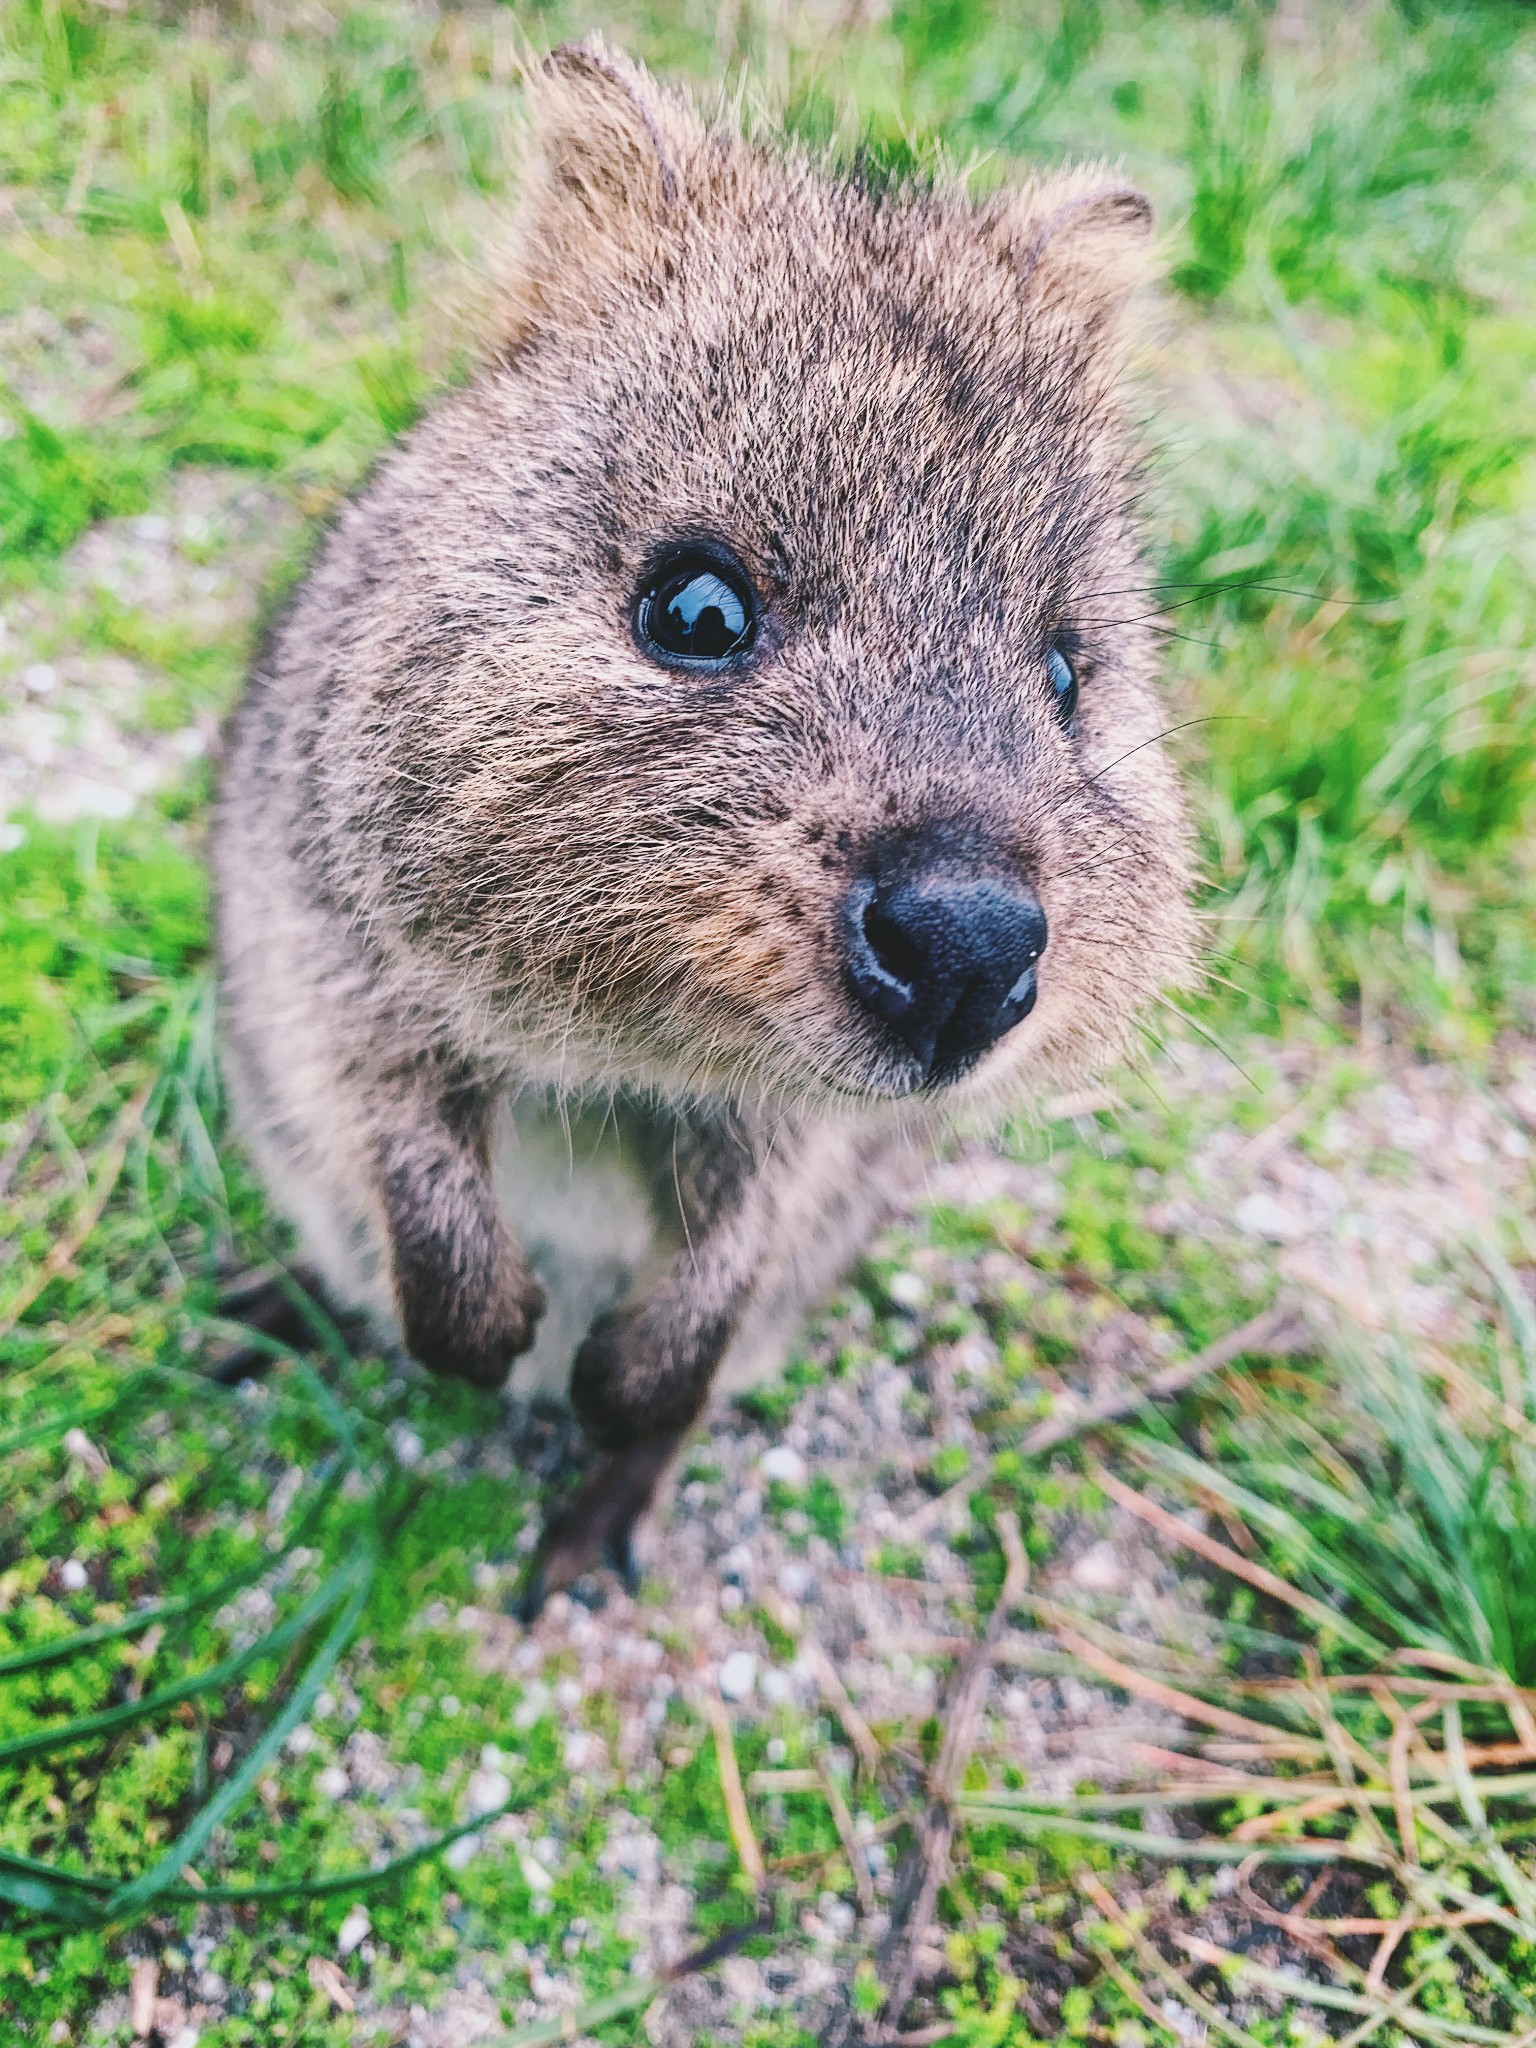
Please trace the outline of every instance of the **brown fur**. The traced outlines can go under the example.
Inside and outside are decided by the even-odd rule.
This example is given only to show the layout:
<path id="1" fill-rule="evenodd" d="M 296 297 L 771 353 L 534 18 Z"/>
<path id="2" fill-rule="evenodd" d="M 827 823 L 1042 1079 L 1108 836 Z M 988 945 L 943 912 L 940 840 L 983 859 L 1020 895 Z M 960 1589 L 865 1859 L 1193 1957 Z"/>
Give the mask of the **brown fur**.
<path id="1" fill-rule="evenodd" d="M 235 724 L 216 834 L 228 1066 L 241 1130 L 329 1286 L 435 1367 L 493 1382 L 533 1338 L 542 1292 L 496 1191 L 496 1150 L 592 1103 L 623 1132 L 657 1227 L 655 1260 L 628 1264 L 576 1359 L 573 1396 L 594 1437 L 628 1466 L 594 1483 L 645 1498 L 666 1445 L 698 1415 L 721 1357 L 765 1350 L 862 1242 L 955 1111 L 988 1114 L 1114 1057 L 1157 988 L 1187 972 L 1189 843 L 1157 698 L 1124 371 L 1151 228 L 1146 201 L 1100 170 L 1072 170 L 977 203 L 958 190 L 873 192 L 795 152 L 754 148 L 597 44 L 558 53 L 532 91 L 532 143 L 490 358 L 468 388 L 447 395 L 346 508 L 257 666 Z M 921 829 L 988 874 L 1027 877 L 1050 919 L 1037 1008 L 941 1099 L 911 1096 L 888 1037 L 849 993 L 840 959 L 839 904 L 871 853 Z M 658 669 L 631 637 L 633 593 L 660 547 L 690 535 L 727 541 L 762 593 L 763 628 L 744 672 L 721 679 Z M 1073 733 L 1057 722 L 1041 664 L 1059 629 L 1081 647 L 1082 705 Z"/>

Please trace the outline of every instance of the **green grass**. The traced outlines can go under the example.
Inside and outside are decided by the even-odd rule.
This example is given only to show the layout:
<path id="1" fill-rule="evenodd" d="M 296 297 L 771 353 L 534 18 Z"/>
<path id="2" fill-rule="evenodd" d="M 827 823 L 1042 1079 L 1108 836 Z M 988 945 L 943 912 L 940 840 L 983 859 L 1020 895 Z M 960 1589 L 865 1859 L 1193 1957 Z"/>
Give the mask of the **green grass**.
<path id="1" fill-rule="evenodd" d="M 218 716 L 237 690 L 250 633 L 80 582 L 69 551 L 101 522 L 166 508 L 191 476 L 258 483 L 276 581 L 385 442 L 472 353 L 482 240 L 509 196 L 520 52 L 596 25 L 696 83 L 743 70 L 795 128 L 897 174 L 944 156 L 984 182 L 1071 151 L 1119 158 L 1158 201 L 1171 281 L 1151 492 L 1178 739 L 1197 793 L 1217 970 L 1200 1028 L 1239 1040 L 1256 1089 L 1223 1116 L 1268 1120 L 1274 1064 L 1252 1032 L 1332 1037 L 1341 1097 L 1356 1020 L 1479 1065 L 1497 1034 L 1536 1021 L 1536 619 L 1536 21 L 1514 0 L 1301 10 L 1154 0 L 908 4 L 830 36 L 826 10 L 565 6 L 432 12 L 390 3 L 171 15 L 73 0 L 18 0 L 0 22 L 0 169 L 15 229 L 0 242 L 0 606 L 22 627 L 0 651 L 0 707 L 23 661 L 75 646 L 132 659 L 154 679 L 137 718 L 159 732 Z M 370 1889 L 375 1994 L 429 2005 L 470 1965 L 512 2018 L 542 1957 L 600 2000 L 633 1990 L 601 1849 L 610 1818 L 567 1769 L 547 1698 L 480 1664 L 449 1616 L 508 1573 L 533 1488 L 478 1459 L 493 1405 L 333 1350 L 281 1361 L 254 1403 L 203 1381 L 218 1268 L 269 1250 L 268 1220 L 223 1141 L 209 997 L 199 777 L 121 826 L 26 829 L 0 862 L 0 1661 L 0 1831 L 0 2026 L 21 2040 L 92 2039 L 90 2016 L 152 1948 L 172 1976 L 214 1968 L 239 1994 L 204 2045 L 368 2039 L 310 1978 L 354 1896 L 326 1883 L 413 1853 L 462 1818 L 467 1758 L 494 1744 L 559 1864 L 545 1893 L 508 1853 L 409 1862 Z M 1535 1427 L 1527 1226 L 1487 1261 L 1478 1344 L 1447 1357 L 1406 1339 L 1343 1348 L 1316 1372 L 1236 1375 L 1123 1440 L 1119 1467 L 1182 1503 L 1214 1503 L 1311 1610 L 1213 1573 L 1216 1661 L 1181 1680 L 1230 1701 L 1258 1670 L 1313 1670 L 1338 1687 L 1377 1649 L 1449 1654 L 1536 1684 Z M 1009 1205 L 933 1214 L 927 1243 L 977 1262 L 1029 1242 L 1025 1268 L 907 1314 L 871 1265 L 860 1334 L 826 1364 L 836 1374 L 983 1331 L 997 1346 L 981 1470 L 937 1444 L 932 1489 L 976 1486 L 962 1551 L 984 1606 L 1002 1579 L 995 1511 L 1016 1506 L 1037 1563 L 1104 1495 L 1070 1456 L 1045 1473 L 1019 1449 L 1111 1300 L 1179 1348 L 1198 1349 L 1248 1314 L 1271 1283 L 1148 1209 L 1205 1127 L 1146 1095 L 1134 1119 L 1057 1133 L 1065 1207 L 1047 1230 Z M 1041 2035 L 1133 2047 L 1166 2022 L 1144 1932 L 1083 1908 L 1084 1871 L 1127 1882 L 1157 1853 L 1087 1808 L 1021 1821 L 997 1803 L 973 1817 L 945 1910 L 955 2041 L 1021 2048 Z M 1520 2032 L 1536 2001 L 1525 1810 L 1504 1804 L 1490 1833 L 1458 1785 L 1441 1866 L 1515 1916 L 1488 1944 L 1426 1925 L 1392 1967 L 1432 2019 Z M 699 1938 L 749 1917 L 709 1737 L 674 1704 L 677 1767 L 629 1795 L 695 1893 Z M 354 1724 L 416 1785 L 410 1821 L 386 1801 L 328 1802 L 318 1784 Z M 826 1805 L 800 1796 L 756 1817 L 771 1856 L 839 1855 Z M 788 1715 L 738 1728 L 742 1768 L 811 1762 L 817 1734 Z M 822 1477 L 768 1505 L 784 1524 L 841 1544 L 849 1506 Z M 204 1883 L 280 1887 L 225 1914 L 210 1952 L 186 1863 Z M 811 1361 L 753 1398 L 760 1422 L 777 1428 L 824 1375 Z M 1143 1896 L 1153 1933 L 1214 1883 L 1194 1865 Z M 1295 1991 L 1243 2020 L 1248 2040 L 1297 2040 Z M 265 1749 L 306 1714 L 318 1740 L 276 1772 Z M 7 1749 L 45 1727 L 106 1713 L 63 1748 Z M 1387 1913 L 1420 1881 L 1400 1859 L 1377 1879 Z M 739 2030 L 757 2048 L 806 2037 L 777 2018 Z M 207 561 L 241 575 L 251 557 L 216 531 Z M 1468 1741 L 1510 1732 L 1469 1699 Z M 325 1687 L 356 1704 L 356 1724 L 314 1710 Z M 1366 1752 L 1390 1731 L 1338 1708 Z"/>

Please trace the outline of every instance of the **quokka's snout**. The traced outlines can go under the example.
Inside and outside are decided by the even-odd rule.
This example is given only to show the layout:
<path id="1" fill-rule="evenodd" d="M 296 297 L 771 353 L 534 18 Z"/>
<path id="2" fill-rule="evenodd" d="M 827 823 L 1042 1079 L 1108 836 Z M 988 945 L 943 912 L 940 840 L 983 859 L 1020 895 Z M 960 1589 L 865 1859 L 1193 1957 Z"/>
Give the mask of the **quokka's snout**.
<path id="1" fill-rule="evenodd" d="M 910 1059 L 912 1088 L 943 1086 L 965 1075 L 994 1044 L 1027 1018 L 1036 1003 L 1040 962 L 1047 945 L 1048 924 L 1037 895 L 1024 880 L 990 872 L 948 852 L 941 834 L 927 834 L 883 845 L 844 897 L 841 909 L 848 981 L 858 1002 L 889 1031 Z"/>

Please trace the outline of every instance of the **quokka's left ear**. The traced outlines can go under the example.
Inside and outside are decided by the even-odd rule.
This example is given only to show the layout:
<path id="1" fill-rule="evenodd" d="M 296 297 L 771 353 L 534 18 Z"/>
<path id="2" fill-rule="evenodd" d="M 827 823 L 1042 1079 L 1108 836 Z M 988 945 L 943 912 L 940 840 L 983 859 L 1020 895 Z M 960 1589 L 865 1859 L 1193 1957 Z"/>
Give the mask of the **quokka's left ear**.
<path id="1" fill-rule="evenodd" d="M 999 221 L 1021 296 L 1031 312 L 1090 337 L 1119 322 L 1140 287 L 1152 279 L 1155 218 L 1151 202 L 1138 188 L 1107 173 L 1103 166 L 1085 166 L 1025 185 L 1003 208 Z"/>

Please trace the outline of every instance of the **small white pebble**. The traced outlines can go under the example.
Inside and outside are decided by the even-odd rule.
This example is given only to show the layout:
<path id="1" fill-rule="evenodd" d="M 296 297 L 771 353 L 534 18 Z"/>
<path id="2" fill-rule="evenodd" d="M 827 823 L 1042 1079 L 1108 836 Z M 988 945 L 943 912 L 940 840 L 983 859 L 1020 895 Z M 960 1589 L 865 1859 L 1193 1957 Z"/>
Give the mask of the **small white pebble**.
<path id="1" fill-rule="evenodd" d="M 786 1761 L 788 1754 L 788 1744 L 782 1737 L 772 1737 L 765 1746 L 765 1757 L 768 1764 L 774 1767 L 781 1765 Z"/>
<path id="2" fill-rule="evenodd" d="M 403 1422 L 398 1422 L 388 1431 L 396 1458 L 401 1465 L 409 1469 L 419 1464 L 423 1454 L 424 1446 L 418 1434 Z"/>
<path id="3" fill-rule="evenodd" d="M 152 513 L 139 516 L 134 521 L 134 533 L 138 539 L 151 543 L 163 543 L 171 538 L 172 530 L 170 519 L 161 514 Z"/>
<path id="4" fill-rule="evenodd" d="M 578 1681 L 570 1677 L 565 1677 L 558 1682 L 554 1690 L 554 1699 L 557 1706 L 564 1712 L 569 1712 L 579 1705 L 583 1697 L 582 1687 Z"/>
<path id="5" fill-rule="evenodd" d="M 793 1559 L 786 1562 L 780 1569 L 778 1576 L 778 1587 L 786 1597 L 797 1602 L 805 1599 L 813 1584 L 813 1576 L 810 1570 L 804 1563 Z"/>
<path id="6" fill-rule="evenodd" d="M 484 1771 L 499 1771 L 504 1765 L 507 1759 L 500 1747 L 492 1742 L 482 1745 L 479 1758 L 480 1769 Z"/>
<path id="7" fill-rule="evenodd" d="M 477 1817 L 490 1813 L 505 1805 L 511 1794 L 511 1780 L 500 1770 L 480 1770 L 471 1775 L 468 1787 L 469 1815 Z"/>
<path id="8" fill-rule="evenodd" d="M 361 1944 L 371 1931 L 371 1920 L 367 1908 L 360 1903 L 353 1906 L 346 1915 L 337 1932 L 336 1949 L 338 1956 L 344 1959 L 352 1954 Z"/>
<path id="9" fill-rule="evenodd" d="M 74 810 L 77 816 L 115 821 L 123 820 L 131 815 L 134 805 L 133 794 L 128 788 L 83 777 L 73 785 Z"/>
<path id="10" fill-rule="evenodd" d="M 750 1697 L 755 1687 L 757 1671 L 757 1658 L 751 1651 L 739 1650 L 728 1655 L 720 1667 L 718 1682 L 720 1694 L 726 1701 L 743 1701 Z"/>
<path id="11" fill-rule="evenodd" d="M 327 1719 L 333 1717 L 337 1710 L 337 1704 L 333 1695 L 327 1690 L 322 1690 L 315 1698 L 312 1711 L 316 1719 Z"/>
<path id="12" fill-rule="evenodd" d="M 1255 1192 L 1238 1204 L 1233 1215 L 1238 1228 L 1247 1234 L 1276 1242 L 1287 1242 L 1305 1235 L 1307 1226 L 1304 1220 L 1273 1197 L 1263 1192 Z"/>
<path id="13" fill-rule="evenodd" d="M 916 1311 L 926 1305 L 930 1298 L 931 1290 L 928 1281 L 917 1273 L 905 1270 L 893 1274 L 887 1284 L 886 1291 L 890 1299 L 899 1307 L 908 1311 Z"/>
<path id="14" fill-rule="evenodd" d="M 65 1561 L 60 1568 L 60 1582 L 65 1591 L 75 1593 L 85 1590 L 89 1583 L 89 1578 L 85 1567 L 76 1559 L 72 1558 Z"/>
<path id="15" fill-rule="evenodd" d="M 350 1777 L 343 1766 L 333 1764 L 321 1770 L 314 1780 L 315 1790 L 321 1797 L 333 1801 L 338 1801 L 345 1797 L 351 1789 Z"/>
<path id="16" fill-rule="evenodd" d="M 1123 1589 L 1125 1578 L 1123 1565 L 1112 1544 L 1106 1539 L 1095 1544 L 1077 1560 L 1070 1570 L 1073 1583 L 1085 1590 L 1095 1592 L 1114 1593 Z"/>
<path id="17" fill-rule="evenodd" d="M 550 1872 L 530 1853 L 524 1853 L 519 1859 L 521 1871 L 525 1882 L 530 1890 L 536 1893 L 548 1893 L 553 1889 L 554 1879 Z"/>
<path id="18" fill-rule="evenodd" d="M 448 1718 L 454 1718 L 458 1716 L 461 1710 L 461 1703 L 456 1695 L 450 1693 L 442 1696 L 438 1703 L 441 1713 Z"/>
<path id="19" fill-rule="evenodd" d="M 40 662 L 29 665 L 23 670 L 21 679 L 24 687 L 31 695 L 40 696 L 51 695 L 57 686 L 58 678 L 56 669 L 50 663 Z"/>
<path id="20" fill-rule="evenodd" d="M 722 1588 L 720 1596 L 720 1606 L 723 1613 L 735 1613 L 741 1610 L 744 1604 L 744 1596 L 740 1588 L 733 1584 L 728 1584 Z"/>
<path id="21" fill-rule="evenodd" d="M 759 1468 L 765 1480 L 777 1482 L 797 1490 L 804 1487 L 807 1477 L 807 1467 L 804 1459 L 788 1445 L 778 1444 L 768 1450 L 761 1459 Z"/>
<path id="22" fill-rule="evenodd" d="M 463 1870 L 476 1854 L 481 1846 L 479 1834 L 467 1834 L 453 1841 L 444 1852 L 443 1863 L 453 1871 Z"/>
<path id="23" fill-rule="evenodd" d="M 286 1747 L 292 1756 L 300 1757 L 308 1753 L 316 1746 L 317 1738 L 309 1725 L 301 1722 L 292 1729 L 286 1739 Z"/>
<path id="24" fill-rule="evenodd" d="M 820 1916 L 823 1923 L 834 1937 L 842 1938 L 851 1934 L 856 1923 L 855 1910 L 848 1902 L 839 1898 L 831 1898 L 822 1902 Z"/>
<path id="25" fill-rule="evenodd" d="M 791 1699 L 793 1692 L 793 1683 L 785 1672 L 776 1668 L 770 1668 L 762 1674 L 759 1688 L 764 1700 L 772 1704 L 784 1704 Z"/>

